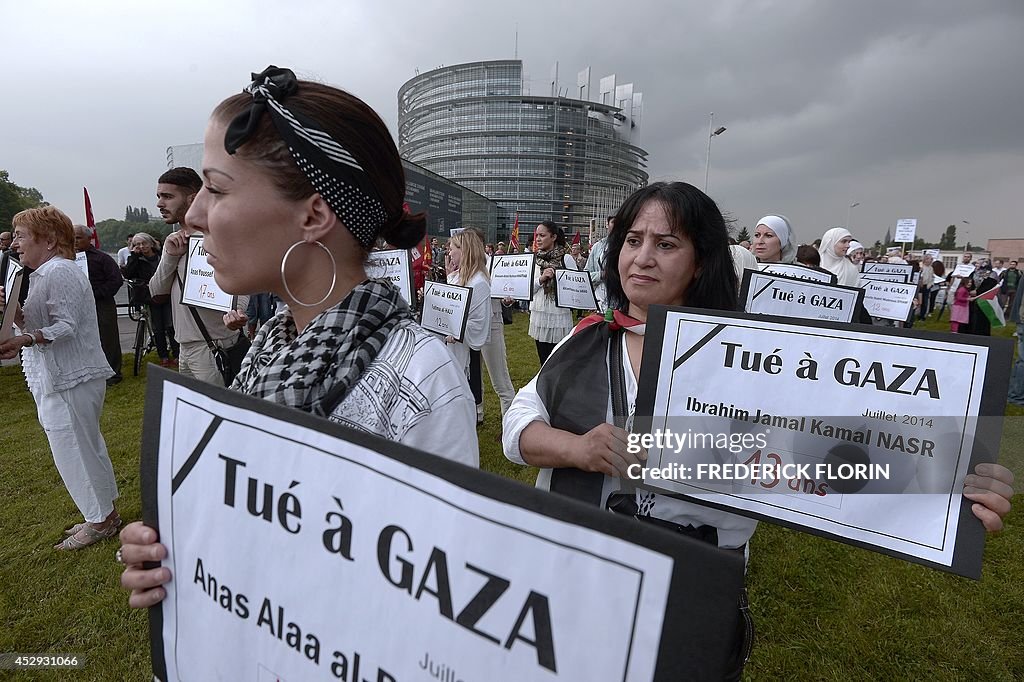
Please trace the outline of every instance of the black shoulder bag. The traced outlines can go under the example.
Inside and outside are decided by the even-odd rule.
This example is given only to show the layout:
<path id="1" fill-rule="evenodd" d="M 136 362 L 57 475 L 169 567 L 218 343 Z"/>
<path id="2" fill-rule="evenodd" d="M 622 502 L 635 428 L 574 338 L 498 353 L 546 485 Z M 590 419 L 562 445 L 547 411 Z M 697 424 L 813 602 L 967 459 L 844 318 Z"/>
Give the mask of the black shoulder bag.
<path id="1" fill-rule="evenodd" d="M 186 305 L 203 336 L 213 356 L 216 365 L 224 380 L 225 387 L 230 386 L 240 370 L 243 361 L 251 345 L 243 330 L 240 330 L 235 344 L 225 349 L 213 341 L 197 310 L 192 306 Z M 180 276 L 176 273 L 179 285 L 183 288 Z"/>

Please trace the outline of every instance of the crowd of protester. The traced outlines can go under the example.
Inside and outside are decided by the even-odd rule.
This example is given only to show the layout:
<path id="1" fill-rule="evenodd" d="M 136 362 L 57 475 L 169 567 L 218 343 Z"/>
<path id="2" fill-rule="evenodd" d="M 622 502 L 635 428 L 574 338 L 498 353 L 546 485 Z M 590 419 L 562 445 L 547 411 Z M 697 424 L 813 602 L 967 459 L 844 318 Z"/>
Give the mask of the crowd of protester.
<path id="1" fill-rule="evenodd" d="M 750 246 L 731 244 L 725 219 L 712 198 L 686 182 L 654 183 L 633 193 L 607 222 L 608 235 L 585 249 L 551 220 L 536 225 L 530 247 L 537 261 L 527 334 L 535 341 L 541 370 L 516 393 L 508 373 L 504 328 L 515 301 L 492 297 L 486 258 L 510 251 L 505 243 L 488 244 L 473 228 L 429 243 L 430 258 L 417 258 L 417 289 L 430 279 L 473 290 L 465 333 L 458 339 L 426 331 L 393 285 L 366 277 L 365 257 L 377 245 L 425 251 L 425 216 L 404 206 L 405 178 L 395 145 L 382 119 L 361 100 L 337 88 L 298 79 L 289 70 L 272 67 L 257 76 L 246 92 L 228 97 L 213 110 L 204 136 L 203 178 L 185 167 L 169 170 L 157 180 L 158 207 L 165 222 L 178 227 L 162 244 L 145 232 L 133 235 L 116 260 L 87 247 L 88 229 L 78 231 L 89 262 L 88 278 L 74 263 L 75 227 L 55 208 L 30 209 L 15 216 L 13 240 L 24 264 L 35 271 L 17 323 L 21 333 L 0 345 L 0 358 L 19 356 L 60 474 L 83 517 L 57 546 L 75 550 L 115 535 L 122 522 L 113 505 L 118 493 L 98 422 L 108 382 L 119 377 L 120 357 L 109 340 L 112 299 L 124 276 L 132 282 L 133 303 L 148 306 L 160 363 L 203 381 L 225 384 L 240 392 L 300 410 L 473 467 L 479 466 L 477 424 L 482 420 L 482 359 L 501 404 L 503 450 L 509 461 L 540 468 L 537 485 L 749 557 L 749 542 L 758 524 L 750 518 L 620 485 L 627 467 L 641 461 L 625 449 L 629 415 L 633 413 L 649 305 L 672 305 L 734 312 L 742 270 L 763 263 L 797 263 L 831 272 L 842 286 L 858 286 L 859 263 L 876 259 L 844 228 L 828 229 L 815 244 L 800 244 L 791 221 L 776 213 L 758 220 Z M 916 310 L 904 324 L 930 316 L 944 285 L 954 332 L 989 333 L 971 307 L 978 294 L 996 287 L 1017 320 L 1021 314 L 1020 275 L 1015 263 L 998 273 L 983 260 L 972 275 L 946 285 L 941 264 L 928 258 L 911 263 L 920 274 Z M 134 521 L 121 532 L 122 581 L 133 607 L 149 607 L 165 598 L 169 569 L 145 565 L 167 556 L 156 530 Z M 181 303 L 186 247 L 191 234 L 200 234 L 219 287 L 237 296 L 235 310 L 224 315 Z M 964 494 L 985 529 L 998 531 L 1009 508 L 1012 476 L 1003 466 L 982 465 L 968 477 Z M 555 304 L 555 280 L 562 269 L 586 271 L 594 285 L 599 312 L 575 325 L 570 311 Z M 740 677 L 754 632 L 741 617 L 732 674 Z M 225 377 L 216 356 L 248 348 L 233 377 Z M 1024 369 L 1018 359 L 1014 389 L 1021 401 Z M 419 395 L 418 401 L 384 402 L 381 395 Z M 394 391 L 385 391 L 366 377 L 388 377 Z M 620 369 L 625 384 L 616 388 L 608 377 Z M 625 401 L 620 410 L 612 393 L 621 390 Z"/>

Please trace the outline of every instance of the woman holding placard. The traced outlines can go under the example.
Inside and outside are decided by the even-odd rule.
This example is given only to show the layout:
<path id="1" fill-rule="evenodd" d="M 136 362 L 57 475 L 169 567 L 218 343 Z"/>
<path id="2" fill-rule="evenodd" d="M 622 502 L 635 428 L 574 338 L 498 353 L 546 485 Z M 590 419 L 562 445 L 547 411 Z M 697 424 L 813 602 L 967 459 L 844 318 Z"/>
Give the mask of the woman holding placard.
<path id="1" fill-rule="evenodd" d="M 573 326 L 571 312 L 569 308 L 559 308 L 556 304 L 556 270 L 561 269 L 576 269 L 575 262 L 566 249 L 567 244 L 563 230 L 551 221 L 544 221 L 537 226 L 535 233 L 536 274 L 534 281 L 534 294 L 530 306 L 530 314 L 529 335 L 535 340 L 541 365 L 543 365 L 557 343 L 570 333 Z"/>
<path id="2" fill-rule="evenodd" d="M 798 244 L 792 227 L 788 219 L 780 215 L 769 215 L 760 219 L 755 229 L 751 246 L 751 251 L 760 263 L 794 263 Z"/>
<path id="3" fill-rule="evenodd" d="M 656 304 L 730 311 L 735 309 L 737 281 L 729 251 L 726 223 L 713 200 L 690 184 L 657 182 L 639 190 L 625 200 L 615 218 L 616 228 L 609 237 L 605 272 L 610 302 L 615 309 L 611 319 L 587 318 L 555 349 L 537 376 L 518 393 L 504 420 L 503 449 L 508 460 L 541 468 L 537 485 L 727 549 L 744 552 L 757 524 L 750 518 L 634 488 L 627 482 L 629 466 L 643 464 L 642 454 L 631 454 L 627 441 L 636 402 L 648 307 Z M 975 501 L 974 512 L 991 531 L 1002 527 L 1001 519 L 1009 510 L 1012 474 L 997 465 L 981 465 L 985 475 L 971 477 L 964 496 Z M 736 642 L 735 675 L 740 673 L 752 642 L 752 627 L 743 598 Z"/>
<path id="4" fill-rule="evenodd" d="M 470 288 L 472 292 L 465 330 L 461 342 L 450 335 L 444 339 L 447 347 L 465 373 L 469 376 L 471 351 L 479 351 L 487 341 L 490 327 L 489 323 L 491 311 L 490 282 L 485 269 L 486 262 L 482 239 L 476 231 L 467 229 L 456 234 L 449 240 L 445 258 L 447 284 Z M 478 422 L 482 416 L 482 386 L 471 380 L 470 385 L 477 408 Z"/>
<path id="5" fill-rule="evenodd" d="M 367 278 L 365 266 L 368 251 L 380 236 L 398 248 L 412 248 L 425 234 L 424 214 L 411 215 L 403 208 L 405 177 L 395 144 L 384 122 L 369 106 L 351 94 L 323 84 L 297 80 L 292 71 L 271 66 L 255 77 L 244 93 L 229 97 L 214 110 L 205 133 L 202 187 L 185 219 L 205 236 L 204 246 L 219 286 L 231 293 L 271 291 L 289 306 L 259 329 L 232 387 L 236 390 L 331 419 L 347 426 L 473 466 L 479 465 L 473 405 L 462 367 L 456 363 L 440 339 L 419 327 L 396 287 Z M 129 605 L 140 608 L 157 603 L 167 595 L 161 585 L 172 579 L 167 568 L 144 569 L 143 561 L 159 561 L 167 555 L 154 530 L 135 522 L 122 533 L 123 586 L 132 590 Z"/>
<path id="6" fill-rule="evenodd" d="M 77 550 L 115 535 L 122 522 L 113 504 L 119 495 L 112 466 L 99 423 L 106 392 L 106 379 L 114 375 L 101 349 L 93 294 L 87 277 L 75 262 L 74 231 L 70 218 L 53 206 L 25 210 L 13 216 L 14 246 L 19 249 L 22 264 L 33 269 L 28 297 L 14 319 L 21 333 L 0 344 L 0 359 L 11 359 L 21 353 L 24 374 L 37 408 L 38 420 L 45 431 L 58 472 L 84 520 L 65 532 L 66 537 L 53 548 L 60 550 Z M 0 287 L 0 308 L 7 303 Z M 11 305 L 18 305 L 12 296 Z"/>

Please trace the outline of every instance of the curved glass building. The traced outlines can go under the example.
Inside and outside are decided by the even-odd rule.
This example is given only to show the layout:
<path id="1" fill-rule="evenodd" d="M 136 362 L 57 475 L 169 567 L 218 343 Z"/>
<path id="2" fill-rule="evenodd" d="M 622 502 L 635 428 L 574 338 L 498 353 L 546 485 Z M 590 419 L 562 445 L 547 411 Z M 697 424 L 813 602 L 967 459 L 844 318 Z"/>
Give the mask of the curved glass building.
<path id="1" fill-rule="evenodd" d="M 613 76 L 600 80 L 600 102 L 589 101 L 589 69 L 580 73 L 575 97 L 561 96 L 555 73 L 550 96 L 524 93 L 522 63 L 519 59 L 468 63 L 436 69 L 416 76 L 401 86 L 398 95 L 399 152 L 406 159 L 481 194 L 509 210 L 509 222 L 498 227 L 498 238 L 508 238 L 512 213 L 519 213 L 521 235 L 530 235 L 538 222 L 551 219 L 563 226 L 570 236 L 577 230 L 588 235 L 592 218 L 602 230 L 606 216 L 614 212 L 628 194 L 647 183 L 646 152 L 636 145 L 641 109 L 641 93 L 633 93 L 632 84 L 615 86 Z"/>

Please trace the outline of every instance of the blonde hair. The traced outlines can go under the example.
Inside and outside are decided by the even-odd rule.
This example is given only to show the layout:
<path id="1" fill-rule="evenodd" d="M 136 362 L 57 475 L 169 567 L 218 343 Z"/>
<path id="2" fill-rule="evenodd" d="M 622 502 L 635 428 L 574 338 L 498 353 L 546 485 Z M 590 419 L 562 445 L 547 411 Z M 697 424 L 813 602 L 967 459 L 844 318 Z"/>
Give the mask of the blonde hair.
<path id="1" fill-rule="evenodd" d="M 486 258 L 483 248 L 483 240 L 479 232 L 474 229 L 470 228 L 456 234 L 450 238 L 449 243 L 460 249 L 462 253 L 459 269 L 459 286 L 467 286 L 473 276 L 478 272 L 486 276 Z"/>
<path id="2" fill-rule="evenodd" d="M 14 215 L 12 219 L 12 227 L 16 228 L 20 226 L 26 228 L 32 235 L 34 239 L 45 241 L 52 238 L 55 242 L 55 247 L 58 255 L 71 260 L 75 260 L 75 233 L 73 225 L 68 216 L 52 205 L 39 208 L 26 209 Z"/>

